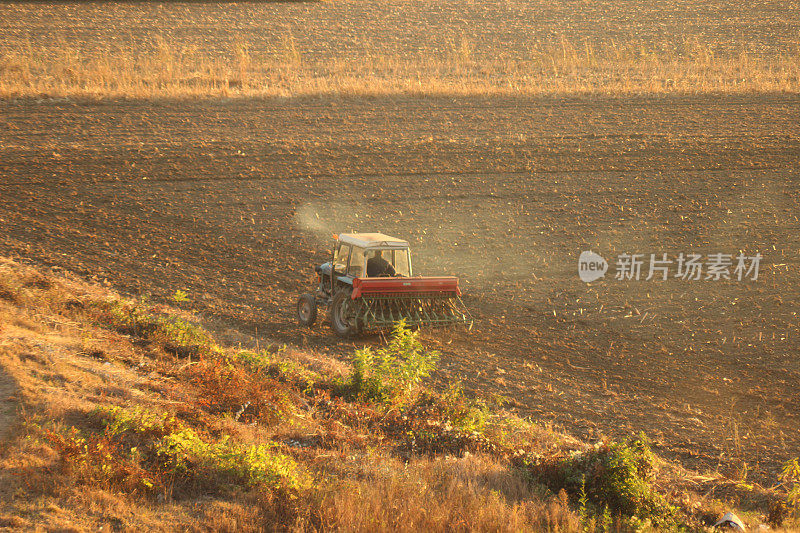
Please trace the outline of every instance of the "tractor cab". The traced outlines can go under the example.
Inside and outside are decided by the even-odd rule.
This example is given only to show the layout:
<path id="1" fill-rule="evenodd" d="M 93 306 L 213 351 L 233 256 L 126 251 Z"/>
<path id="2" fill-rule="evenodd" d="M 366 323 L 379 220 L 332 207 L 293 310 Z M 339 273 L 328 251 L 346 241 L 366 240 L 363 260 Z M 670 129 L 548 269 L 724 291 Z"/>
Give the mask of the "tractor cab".
<path id="1" fill-rule="evenodd" d="M 408 242 L 379 233 L 363 233 L 361 234 L 340 234 L 334 249 L 332 264 L 332 270 L 335 275 L 351 278 L 372 277 L 391 277 L 395 276 L 408 277 L 412 276 L 410 251 Z"/>

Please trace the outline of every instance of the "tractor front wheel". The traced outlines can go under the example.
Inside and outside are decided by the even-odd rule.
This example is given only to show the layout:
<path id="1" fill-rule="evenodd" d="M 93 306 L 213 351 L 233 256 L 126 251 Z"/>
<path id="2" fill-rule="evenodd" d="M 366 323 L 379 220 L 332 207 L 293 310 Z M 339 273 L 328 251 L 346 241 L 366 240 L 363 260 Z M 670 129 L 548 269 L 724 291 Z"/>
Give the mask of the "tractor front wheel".
<path id="1" fill-rule="evenodd" d="M 350 291 L 343 290 L 334 295 L 331 305 L 331 326 L 335 333 L 341 337 L 348 337 L 358 333 L 354 303 L 351 297 Z"/>
<path id="2" fill-rule="evenodd" d="M 298 301 L 297 306 L 298 321 L 302 325 L 310 327 L 315 323 L 317 316 L 317 310 L 316 299 L 314 295 L 308 293 L 301 295 Z"/>

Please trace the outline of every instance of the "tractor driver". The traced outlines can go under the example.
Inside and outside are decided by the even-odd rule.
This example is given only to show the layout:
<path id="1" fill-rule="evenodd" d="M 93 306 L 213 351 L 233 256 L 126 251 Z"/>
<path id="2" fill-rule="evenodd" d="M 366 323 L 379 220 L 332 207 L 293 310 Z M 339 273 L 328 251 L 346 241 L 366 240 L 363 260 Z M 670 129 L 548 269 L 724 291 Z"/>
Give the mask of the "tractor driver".
<path id="1" fill-rule="evenodd" d="M 367 269 L 367 276 L 370 277 L 391 276 L 395 276 L 396 272 L 393 266 L 390 262 L 383 258 L 381 251 L 372 250 L 368 252 Z"/>

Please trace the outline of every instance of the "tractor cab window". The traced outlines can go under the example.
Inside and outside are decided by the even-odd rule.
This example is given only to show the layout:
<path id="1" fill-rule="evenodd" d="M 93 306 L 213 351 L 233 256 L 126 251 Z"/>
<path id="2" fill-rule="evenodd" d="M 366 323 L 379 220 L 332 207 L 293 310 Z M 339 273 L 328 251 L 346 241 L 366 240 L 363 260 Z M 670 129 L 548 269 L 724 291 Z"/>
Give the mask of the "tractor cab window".
<path id="1" fill-rule="evenodd" d="M 410 275 L 410 268 L 407 250 L 394 250 L 390 249 L 378 250 L 373 249 L 367 252 L 367 256 L 368 260 L 366 265 L 367 275 L 371 277 L 380 276 L 393 276 L 397 275 L 406 277 Z"/>
<path id="2" fill-rule="evenodd" d="M 345 244 L 341 244 L 337 249 L 334 258 L 333 265 L 335 273 L 340 274 L 345 274 L 346 272 L 351 246 Z"/>
<path id="3" fill-rule="evenodd" d="M 409 258 L 409 253 L 407 249 L 400 250 L 394 250 L 392 263 L 394 267 L 396 274 L 401 276 L 408 277 L 411 275 L 410 263 Z"/>
<path id="4" fill-rule="evenodd" d="M 365 262 L 364 250 L 360 248 L 354 247 L 351 254 L 347 274 L 351 276 L 358 277 L 363 275 Z"/>

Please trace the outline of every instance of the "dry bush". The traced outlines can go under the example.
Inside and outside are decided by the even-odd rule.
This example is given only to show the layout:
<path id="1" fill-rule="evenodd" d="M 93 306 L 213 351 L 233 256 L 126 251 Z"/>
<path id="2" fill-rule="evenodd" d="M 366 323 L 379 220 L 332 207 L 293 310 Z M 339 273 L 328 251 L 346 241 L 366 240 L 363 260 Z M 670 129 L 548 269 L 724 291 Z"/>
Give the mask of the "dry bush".
<path id="1" fill-rule="evenodd" d="M 259 422 L 260 424 L 273 425 L 289 416 L 293 408 L 293 398 L 298 395 L 290 387 L 271 378 L 227 363 L 222 359 L 207 359 L 189 367 L 184 376 L 193 386 L 197 393 L 197 405 L 212 414 L 226 414 L 243 423 Z"/>
<path id="2" fill-rule="evenodd" d="M 159 482 L 154 479 L 153 475 L 136 462 L 129 459 L 119 443 L 112 441 L 108 435 L 98 434 L 83 435 L 74 427 L 64 432 L 44 430 L 44 439 L 59 455 L 63 471 L 75 482 L 108 490 L 112 488 L 134 494 L 151 490 Z"/>

